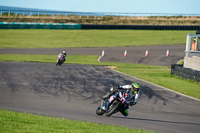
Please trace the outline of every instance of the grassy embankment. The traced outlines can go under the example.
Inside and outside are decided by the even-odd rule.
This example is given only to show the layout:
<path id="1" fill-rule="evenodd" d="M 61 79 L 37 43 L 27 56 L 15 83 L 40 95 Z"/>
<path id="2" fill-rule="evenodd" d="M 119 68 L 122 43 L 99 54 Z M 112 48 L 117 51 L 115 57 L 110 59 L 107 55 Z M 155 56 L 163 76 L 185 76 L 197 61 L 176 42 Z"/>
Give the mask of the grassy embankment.
<path id="1" fill-rule="evenodd" d="M 186 35 L 188 33 L 193 33 L 196 31 L 154 31 L 112 30 L 109 31 L 105 30 L 83 30 L 79 31 L 53 30 L 0 30 L 0 47 L 30 48 L 61 47 L 82 47 L 113 46 L 125 46 L 155 44 L 176 44 L 185 43 Z M 67 59 L 67 63 L 84 64 L 107 65 L 117 66 L 116 70 L 120 71 L 127 74 L 140 78 L 144 79 L 168 88 L 200 99 L 200 85 L 199 83 L 181 79 L 170 75 L 170 71 L 169 67 L 161 66 L 154 66 L 135 64 L 116 63 L 102 62 L 97 62 L 98 56 L 74 55 L 69 55 Z M 61 128 L 60 132 L 70 131 L 74 132 L 76 127 L 66 128 L 68 121 L 64 122 L 64 125 L 60 125 L 66 120 L 61 119 L 51 118 L 45 118 L 38 116 L 33 116 L 29 114 L 24 114 L 0 110 L 2 115 L 1 119 L 0 130 L 3 130 L 9 128 L 8 132 L 16 130 L 20 132 L 29 132 L 31 128 L 32 131 L 39 132 L 48 132 L 52 131 L 56 132 Z M 55 64 L 56 55 L 4 55 L 0 54 L 0 61 L 19 61 L 54 62 Z M 75 122 L 77 123 L 72 125 L 81 124 L 77 132 L 92 132 L 93 129 L 90 123 Z M 95 127 L 95 132 L 106 132 L 105 130 L 110 132 L 114 131 L 118 131 L 118 127 L 112 127 L 108 126 L 108 129 L 102 130 L 100 129 L 104 129 L 104 125 L 101 125 L 101 127 Z M 142 132 L 144 131 L 138 130 L 137 132 Z M 54 128 L 48 128 L 52 126 Z M 129 131 L 131 132 L 135 132 L 137 131 Z M 33 119 L 29 117 L 30 115 Z M 53 123 L 48 123 L 51 121 Z M 49 119 L 53 119 L 52 121 Z M 59 125 L 58 127 L 55 125 Z"/>

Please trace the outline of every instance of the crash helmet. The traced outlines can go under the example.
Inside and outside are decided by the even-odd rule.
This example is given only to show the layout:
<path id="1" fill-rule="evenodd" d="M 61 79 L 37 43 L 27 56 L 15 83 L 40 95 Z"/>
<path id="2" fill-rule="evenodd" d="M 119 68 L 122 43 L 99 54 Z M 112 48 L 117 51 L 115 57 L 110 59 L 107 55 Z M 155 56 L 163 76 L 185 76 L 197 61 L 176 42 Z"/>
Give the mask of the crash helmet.
<path id="1" fill-rule="evenodd" d="M 133 82 L 132 85 L 133 90 L 131 91 L 139 91 L 140 88 L 140 84 L 136 82 Z"/>
<path id="2" fill-rule="evenodd" d="M 62 54 L 66 55 L 66 52 L 64 51 L 63 50 Z"/>

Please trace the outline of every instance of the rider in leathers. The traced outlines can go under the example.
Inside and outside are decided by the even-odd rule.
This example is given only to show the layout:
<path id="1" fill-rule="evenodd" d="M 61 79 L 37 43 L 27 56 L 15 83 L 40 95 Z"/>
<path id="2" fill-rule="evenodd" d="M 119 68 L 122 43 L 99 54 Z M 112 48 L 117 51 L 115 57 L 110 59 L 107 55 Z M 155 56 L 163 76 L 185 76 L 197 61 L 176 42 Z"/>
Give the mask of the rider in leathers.
<path id="1" fill-rule="evenodd" d="M 121 90 L 123 89 L 127 89 L 132 91 L 132 97 L 133 97 L 130 102 L 130 106 L 132 106 L 136 104 L 139 97 L 140 84 L 139 84 L 136 82 L 135 82 L 130 85 L 125 85 L 116 87 L 112 87 L 110 90 L 103 98 L 104 101 L 108 99 L 111 95 L 115 94 Z M 128 116 L 128 114 L 129 104 L 125 109 L 121 110 L 121 112 L 124 116 Z"/>
<path id="2" fill-rule="evenodd" d="M 66 60 L 67 55 L 65 51 L 62 52 L 63 59 L 64 61 L 63 62 L 67 61 Z"/>
<path id="3" fill-rule="evenodd" d="M 61 56 L 63 59 L 63 64 L 66 60 L 66 57 L 67 55 L 65 51 L 63 51 L 63 52 L 58 54 L 58 57 L 57 62 L 58 64 L 58 60 Z M 56 65 L 58 65 L 57 63 Z"/>

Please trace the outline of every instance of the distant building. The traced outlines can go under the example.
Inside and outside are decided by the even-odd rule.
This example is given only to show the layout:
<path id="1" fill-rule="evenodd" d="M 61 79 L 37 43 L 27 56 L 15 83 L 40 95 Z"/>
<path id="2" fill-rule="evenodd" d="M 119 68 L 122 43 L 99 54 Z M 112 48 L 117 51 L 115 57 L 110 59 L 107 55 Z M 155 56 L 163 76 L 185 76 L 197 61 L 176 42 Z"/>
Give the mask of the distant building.
<path id="1" fill-rule="evenodd" d="M 198 34 L 200 31 L 197 31 L 196 34 L 187 34 L 186 47 L 184 61 L 184 67 L 187 68 L 191 68 L 191 69 L 200 71 L 200 34 Z"/>

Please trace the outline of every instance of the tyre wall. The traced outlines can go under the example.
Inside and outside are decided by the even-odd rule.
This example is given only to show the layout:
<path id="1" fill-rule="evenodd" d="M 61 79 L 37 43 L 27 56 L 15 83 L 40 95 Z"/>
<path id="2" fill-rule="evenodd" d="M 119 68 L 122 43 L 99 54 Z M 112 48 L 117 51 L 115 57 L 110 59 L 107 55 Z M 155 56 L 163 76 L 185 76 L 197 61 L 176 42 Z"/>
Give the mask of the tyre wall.
<path id="1" fill-rule="evenodd" d="M 176 26 L 160 25 L 94 25 L 82 24 L 82 29 L 123 29 L 138 30 L 200 30 L 200 26 Z"/>
<path id="2" fill-rule="evenodd" d="M 194 81 L 200 82 L 200 71 L 195 70 L 188 68 L 183 67 L 183 65 L 176 64 L 172 64 L 171 67 L 171 73 L 172 75 L 176 75 L 185 79 L 196 80 Z"/>
<path id="3" fill-rule="evenodd" d="M 0 29 L 121 29 L 138 30 L 200 30 L 200 26 L 178 26 L 160 25 L 100 25 L 82 24 L 77 24 L 59 23 L 28 23 L 10 22 L 0 22 Z"/>

